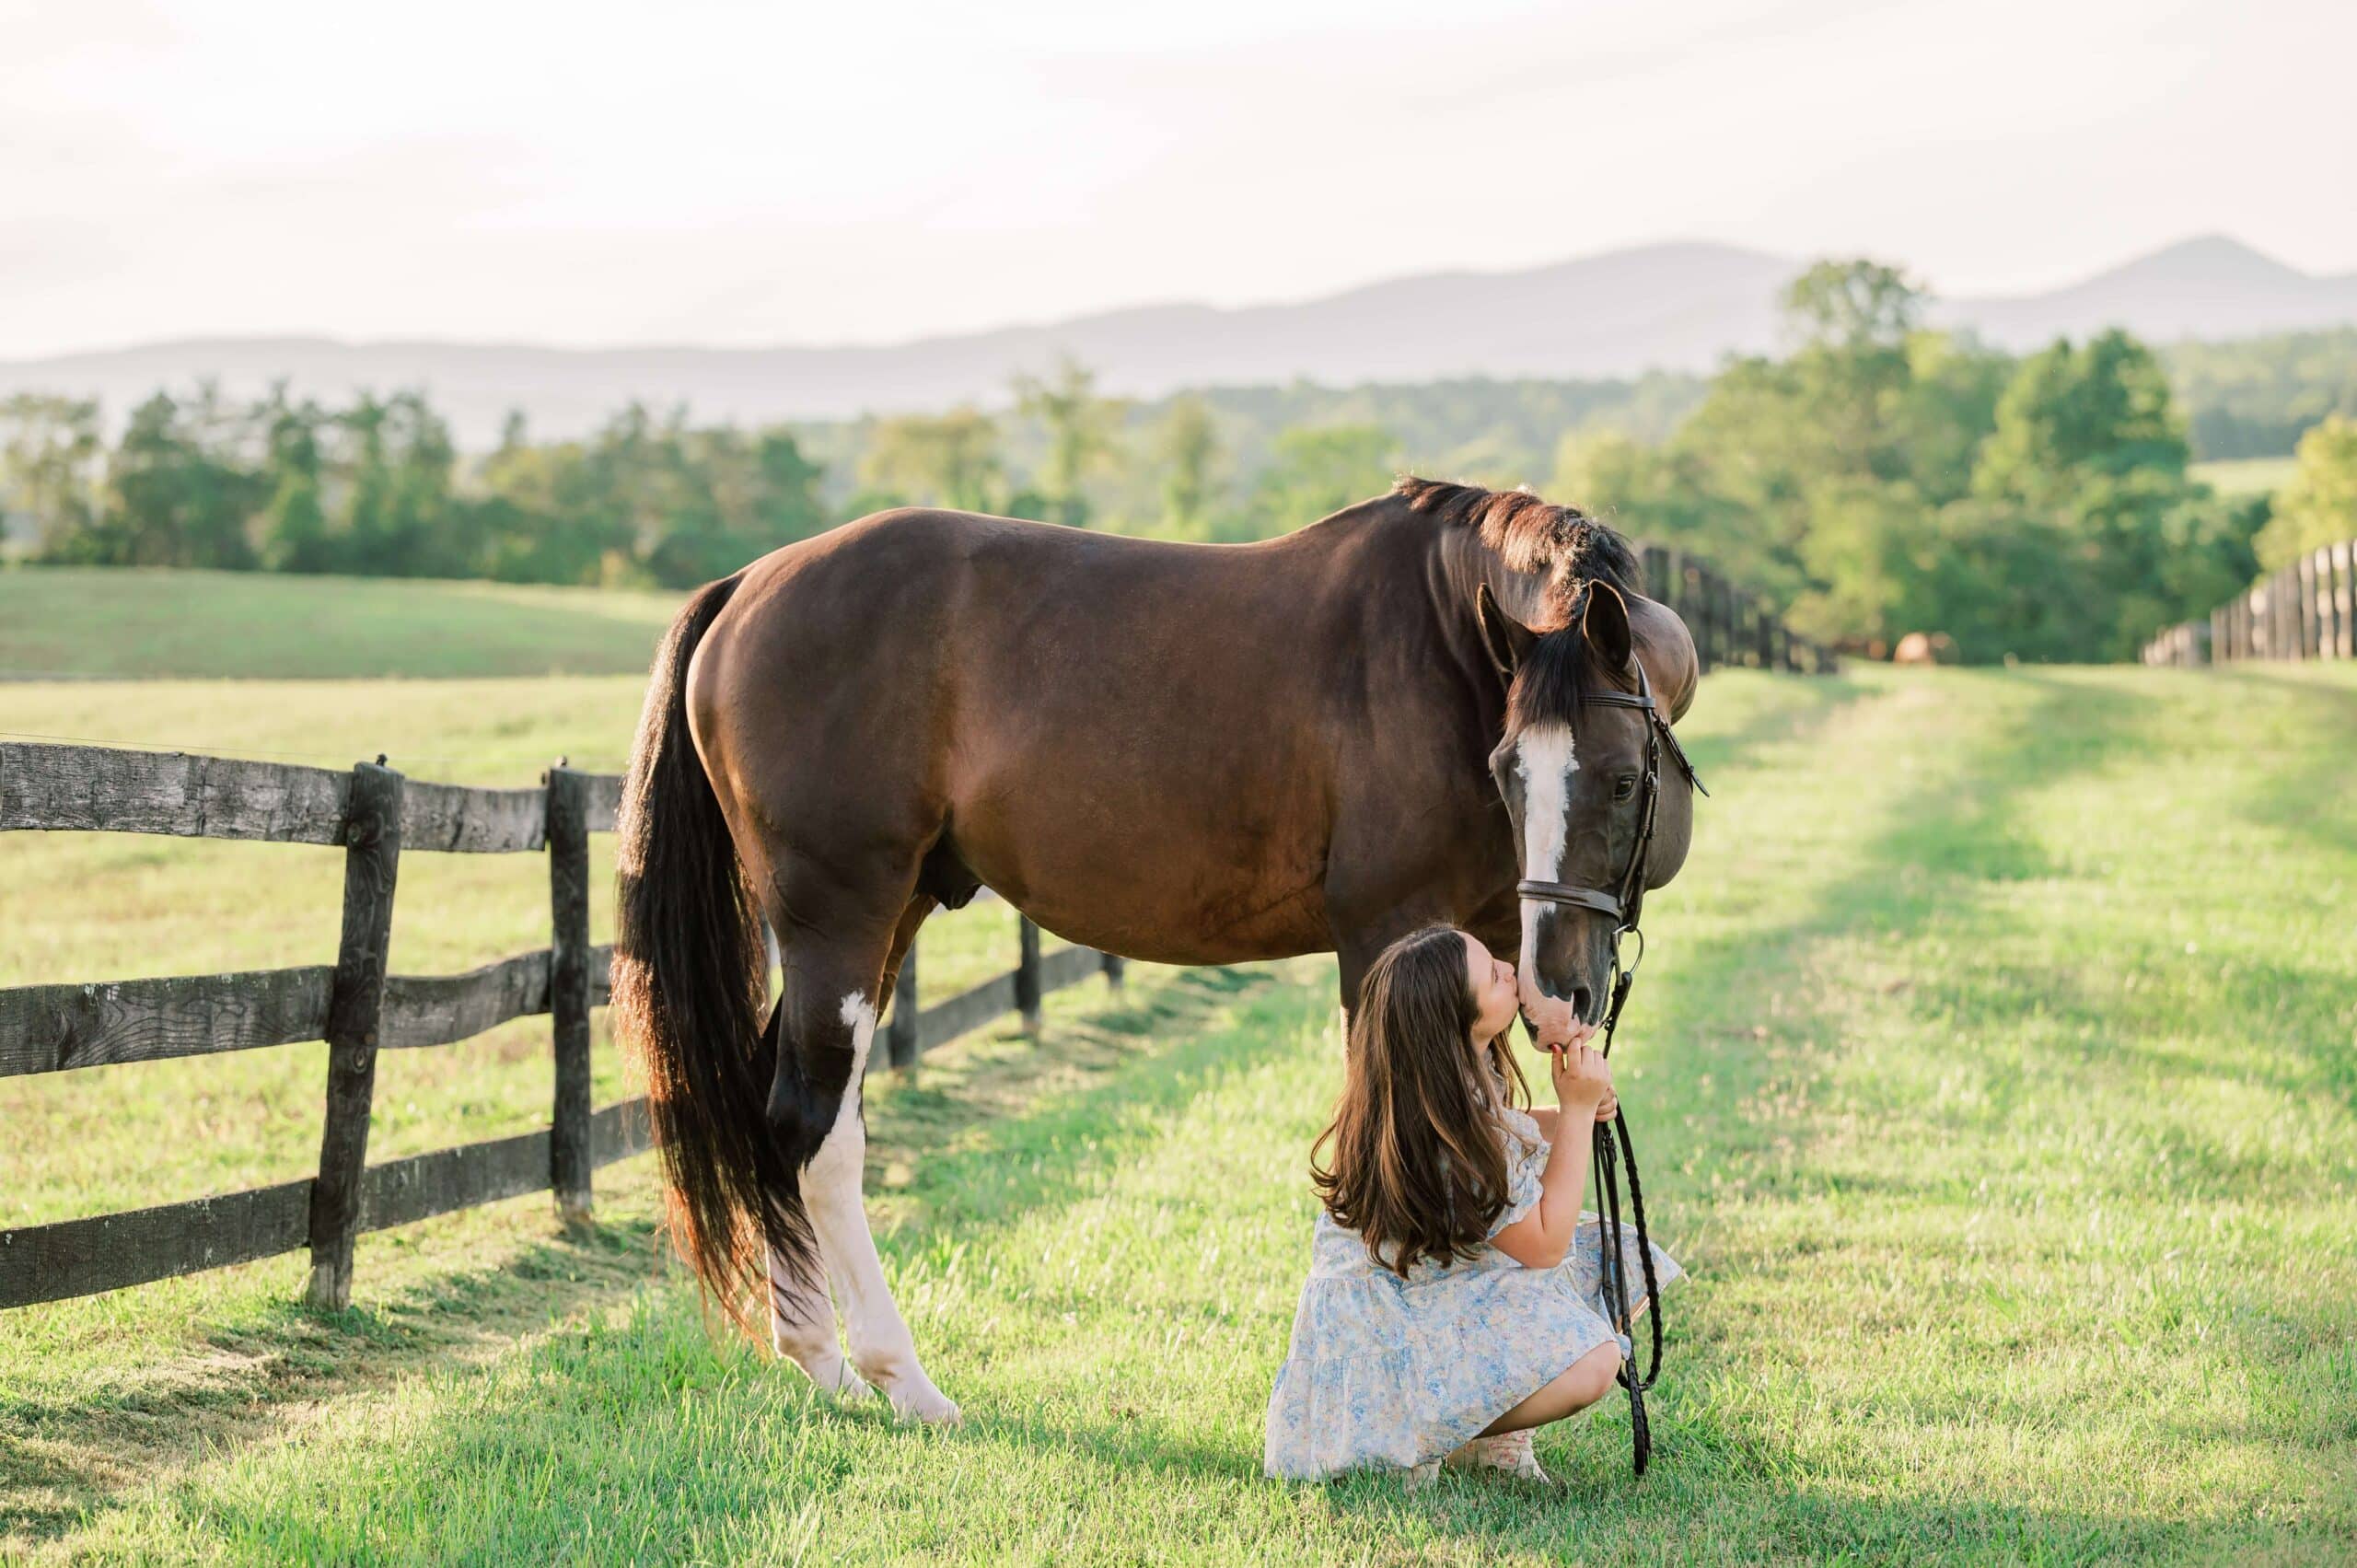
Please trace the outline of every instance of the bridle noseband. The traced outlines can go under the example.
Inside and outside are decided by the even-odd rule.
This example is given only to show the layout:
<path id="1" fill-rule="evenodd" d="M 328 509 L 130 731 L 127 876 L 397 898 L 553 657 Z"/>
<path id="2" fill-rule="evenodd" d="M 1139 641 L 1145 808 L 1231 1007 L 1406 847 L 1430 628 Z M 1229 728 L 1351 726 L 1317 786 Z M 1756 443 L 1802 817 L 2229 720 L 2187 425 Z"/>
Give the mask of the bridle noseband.
<path id="1" fill-rule="evenodd" d="M 1623 1355 L 1618 1380 L 1630 1391 L 1634 1474 L 1643 1476 L 1651 1455 L 1650 1432 L 1642 1395 L 1658 1376 L 1662 1355 L 1661 1311 L 1633 1146 L 1628 1136 L 1625 1111 L 1619 1111 L 1612 1126 L 1597 1126 L 1593 1148 L 1596 1194 L 1602 1238 L 1601 1274 Z M 1603 1054 L 1609 1056 L 1615 1030 L 1645 949 L 1640 922 L 1660 794 L 1660 758 L 1666 747 L 1691 785 L 1707 796 L 1708 793 L 1652 694 L 1642 661 L 1636 661 L 1637 691 L 1608 689 L 1585 694 L 1582 703 L 1640 709 L 1646 717 L 1646 748 L 1641 789 L 1640 827 L 1629 864 L 1617 888 L 1610 890 L 1529 878 L 1516 882 L 1517 897 L 1593 911 L 1614 918 L 1611 996 L 1602 1025 Z M 1637 1374 L 1630 1335 L 1631 1313 L 1623 1265 L 1625 1256 L 1615 1157 L 1625 1165 L 1647 1301 L 1651 1301 L 1651 1367 L 1642 1377 Z M 1638 943 L 1636 958 L 1623 964 L 1621 938 L 1633 935 Z"/>

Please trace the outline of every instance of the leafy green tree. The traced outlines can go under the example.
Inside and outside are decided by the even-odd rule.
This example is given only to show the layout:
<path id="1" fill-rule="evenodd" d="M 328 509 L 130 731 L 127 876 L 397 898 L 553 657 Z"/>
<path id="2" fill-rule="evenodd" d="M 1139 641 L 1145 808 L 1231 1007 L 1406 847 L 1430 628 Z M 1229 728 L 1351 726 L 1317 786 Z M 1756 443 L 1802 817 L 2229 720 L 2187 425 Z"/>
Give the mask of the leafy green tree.
<path id="1" fill-rule="evenodd" d="M 761 431 L 754 439 L 751 457 L 756 497 L 752 504 L 754 524 L 770 549 L 821 531 L 829 525 L 820 494 L 824 468 L 806 456 L 792 430 L 779 425 Z"/>
<path id="2" fill-rule="evenodd" d="M 103 451 L 98 402 L 27 393 L 11 396 L 0 404 L 0 509 L 30 518 L 36 560 L 67 562 L 94 559 L 92 534 L 99 515 L 99 474 Z"/>
<path id="3" fill-rule="evenodd" d="M 313 401 L 290 402 L 284 383 L 275 386 L 259 412 L 266 426 L 266 458 L 262 482 L 270 495 L 261 520 L 259 552 L 262 564 L 272 570 L 321 573 L 333 568 L 321 490 L 322 459 L 319 435 L 325 415 Z"/>
<path id="4" fill-rule="evenodd" d="M 1393 480 L 1394 440 L 1387 432 L 1373 426 L 1333 426 L 1288 430 L 1275 439 L 1275 460 L 1260 476 L 1245 524 L 1250 537 L 1268 537 L 1286 532 L 1388 489 Z"/>
<path id="5" fill-rule="evenodd" d="M 2014 370 L 2014 360 L 1966 337 L 1933 331 L 1917 331 L 1907 342 L 1907 374 L 1892 408 L 1898 456 L 1905 478 L 1928 505 L 1940 505 L 1969 494 L 1980 448 L 1995 427 L 1997 404 Z"/>
<path id="6" fill-rule="evenodd" d="M 111 517 L 106 563 L 249 568 L 258 563 L 246 527 L 260 500 L 258 475 L 238 462 L 225 437 L 226 424 L 215 391 L 208 386 L 187 409 L 159 391 L 135 409 L 108 463 Z"/>
<path id="7" fill-rule="evenodd" d="M 1981 454 L 1974 480 L 1975 493 L 2037 503 L 2061 501 L 2091 475 L 2118 476 L 2142 470 L 2182 482 L 2190 453 L 2163 370 L 2150 349 L 2116 329 L 2075 349 L 2064 339 L 2021 364 L 1996 406 L 1996 427 Z"/>
<path id="8" fill-rule="evenodd" d="M 1792 602 L 1787 616 L 1794 630 L 1823 641 L 1852 644 L 1885 640 L 1938 613 L 1928 606 L 1927 578 L 1936 572 L 1935 544 L 1922 498 L 1910 486 L 1856 478 L 1829 481 L 1811 491 L 1814 524 L 1802 544 L 1802 561 L 1813 583 Z"/>
<path id="9" fill-rule="evenodd" d="M 1161 424 L 1155 448 L 1164 470 L 1162 495 L 1164 525 L 1179 538 L 1204 538 L 1220 451 L 1218 437 L 1209 406 L 1200 396 L 1174 399 Z"/>
<path id="10" fill-rule="evenodd" d="M 971 406 L 961 406 L 941 415 L 906 415 L 877 421 L 860 467 L 862 480 L 872 488 L 905 495 L 921 503 L 977 511 L 989 511 L 997 494 L 1003 470 L 996 423 Z"/>
<path id="11" fill-rule="evenodd" d="M 1116 453 L 1123 405 L 1095 394 L 1095 375 L 1066 354 L 1046 377 L 1020 375 L 1013 380 L 1019 412 L 1040 423 L 1048 434 L 1048 451 L 1039 471 L 1038 491 L 1048 502 L 1051 520 L 1085 527 L 1089 510 L 1083 488 L 1089 474 Z"/>
<path id="12" fill-rule="evenodd" d="M 1899 353 L 1920 322 L 1927 295 L 1899 269 L 1860 258 L 1817 261 L 1787 285 L 1782 302 L 1789 329 L 1797 332 L 1804 347 L 1856 354 Z"/>
<path id="13" fill-rule="evenodd" d="M 2257 539 L 2258 566 L 2271 572 L 2325 545 L 2357 538 L 2357 419 L 2335 414 L 2309 430 L 2299 442 L 2293 479 L 2273 497 L 2273 516 Z"/>

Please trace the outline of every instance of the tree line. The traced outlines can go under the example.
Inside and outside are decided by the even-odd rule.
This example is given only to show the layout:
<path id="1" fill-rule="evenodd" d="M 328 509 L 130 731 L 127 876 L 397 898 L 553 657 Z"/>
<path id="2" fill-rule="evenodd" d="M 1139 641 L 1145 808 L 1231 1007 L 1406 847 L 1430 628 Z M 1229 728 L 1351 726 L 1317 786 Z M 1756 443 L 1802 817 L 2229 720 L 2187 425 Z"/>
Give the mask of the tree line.
<path id="1" fill-rule="evenodd" d="M 42 563 L 169 566 L 584 584 L 689 586 L 728 572 L 782 541 L 827 526 L 816 490 L 819 473 L 787 432 L 704 428 L 633 405 L 587 440 L 534 444 L 515 417 L 497 449 L 463 460 L 446 424 L 419 392 L 361 396 L 340 409 L 290 397 L 283 386 L 260 401 L 235 405 L 206 386 L 183 398 L 159 392 L 140 405 L 110 447 L 95 402 L 22 394 L 0 405 L 7 505 L 31 522 L 32 559 Z"/>
<path id="2" fill-rule="evenodd" d="M 2307 541 L 2357 535 L 2357 516 L 2335 505 L 2329 471 L 2348 462 L 2345 417 L 2331 415 L 2304 439 L 2299 477 L 2281 496 L 2223 497 L 2190 473 L 2191 440 L 2160 355 L 2118 330 L 2016 358 L 1922 324 L 1928 296 L 1900 272 L 1868 261 L 1823 262 L 1794 280 L 1783 300 L 1791 353 L 1730 362 L 1670 440 L 1648 447 L 1612 436 L 1567 437 L 1554 486 L 1648 538 L 1704 550 L 1781 604 L 1795 631 L 1872 654 L 1910 631 L 1946 632 L 1969 661 L 2129 658 L 2155 628 L 2203 613 Z"/>
<path id="3" fill-rule="evenodd" d="M 2251 432 L 2296 403 L 2306 424 L 2295 479 L 2275 497 L 2223 498 L 2191 474 L 2196 442 L 2174 387 L 2189 370 L 2119 331 L 2018 358 L 1924 325 L 1928 296 L 1898 270 L 1860 261 L 1818 263 L 1786 292 L 1787 353 L 1731 359 L 1715 377 L 1580 382 L 1462 380 L 1416 387 L 1213 389 L 1144 404 L 1102 396 L 1087 368 L 1069 361 L 1014 380 L 1001 407 L 749 430 L 633 404 L 583 438 L 536 440 L 517 414 L 490 453 L 463 454 L 423 393 L 363 394 L 336 408 L 277 389 L 242 404 L 208 387 L 150 397 L 110 440 L 95 403 L 29 395 L 0 402 L 0 498 L 39 562 L 484 578 L 555 584 L 692 586 L 847 518 L 899 504 L 945 505 L 1159 537 L 1217 541 L 1269 538 L 1384 489 L 1400 469 L 1543 489 L 1652 540 L 1704 552 L 1781 607 L 1797 631 L 1855 652 L 1875 653 L 1910 631 L 1948 632 L 1968 660 L 2128 657 L 2154 627 L 2198 615 L 2297 551 L 2357 532 L 2357 385 L 2335 389 L 2330 333 L 2173 350 Z"/>

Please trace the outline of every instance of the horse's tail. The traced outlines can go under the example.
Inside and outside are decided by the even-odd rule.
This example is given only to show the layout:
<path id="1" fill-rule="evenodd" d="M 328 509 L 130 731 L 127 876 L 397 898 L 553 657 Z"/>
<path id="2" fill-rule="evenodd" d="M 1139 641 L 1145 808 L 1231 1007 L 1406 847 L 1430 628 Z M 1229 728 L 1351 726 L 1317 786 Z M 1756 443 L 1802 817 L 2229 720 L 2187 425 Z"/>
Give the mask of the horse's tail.
<path id="1" fill-rule="evenodd" d="M 798 1278 L 811 1277 L 816 1255 L 794 1161 L 772 1133 L 765 1116 L 778 1051 L 760 1023 L 768 981 L 760 916 L 722 811 L 689 732 L 684 685 L 692 654 L 741 581 L 741 574 L 706 586 L 677 615 L 655 659 L 619 813 L 619 893 L 611 995 L 614 1028 L 646 1073 L 653 1125 L 665 1164 L 671 1237 L 709 1295 L 741 1327 L 749 1289 L 766 1277 L 761 1246 L 774 1248 Z"/>

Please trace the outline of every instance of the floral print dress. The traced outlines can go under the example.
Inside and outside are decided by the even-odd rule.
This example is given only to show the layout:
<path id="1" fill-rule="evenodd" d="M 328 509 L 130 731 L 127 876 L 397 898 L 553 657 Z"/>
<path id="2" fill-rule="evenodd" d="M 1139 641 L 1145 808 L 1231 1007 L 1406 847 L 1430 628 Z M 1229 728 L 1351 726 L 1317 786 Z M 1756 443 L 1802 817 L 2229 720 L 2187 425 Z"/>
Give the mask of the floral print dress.
<path id="1" fill-rule="evenodd" d="M 1602 1282 L 1603 1230 L 1596 1214 L 1584 1210 L 1564 1261 L 1550 1270 L 1530 1269 L 1494 1247 L 1445 1267 L 1420 1258 L 1404 1279 L 1376 1263 L 1357 1232 L 1343 1228 L 1320 1208 L 1313 1228 L 1311 1265 L 1268 1409 L 1264 1464 L 1269 1476 L 1314 1481 L 1361 1466 L 1408 1469 L 1438 1461 L 1596 1346 L 1620 1339 L 1624 1360 L 1631 1348 L 1610 1326 Z M 1508 1155 L 1508 1203 L 1488 1229 L 1492 1237 L 1535 1207 L 1550 1146 L 1526 1111 L 1501 1106 Z M 1632 1313 L 1642 1301 L 1645 1284 L 1633 1225 L 1624 1226 L 1622 1249 Z M 1652 1249 L 1656 1283 L 1665 1287 L 1685 1272 L 1657 1244 Z"/>

